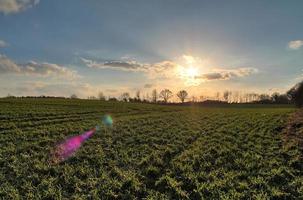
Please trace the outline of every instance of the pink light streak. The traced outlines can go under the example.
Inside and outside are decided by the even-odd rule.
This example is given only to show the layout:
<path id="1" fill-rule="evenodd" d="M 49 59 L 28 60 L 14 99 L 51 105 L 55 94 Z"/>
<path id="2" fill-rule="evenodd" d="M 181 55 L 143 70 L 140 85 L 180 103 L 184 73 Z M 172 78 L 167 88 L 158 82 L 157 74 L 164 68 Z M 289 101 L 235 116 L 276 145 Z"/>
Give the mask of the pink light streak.
<path id="1" fill-rule="evenodd" d="M 53 152 L 52 158 L 52 162 L 56 164 L 66 160 L 75 154 L 76 151 L 81 147 L 84 142 L 88 139 L 96 132 L 96 128 L 95 128 L 83 133 L 83 134 L 71 137 L 62 142 L 56 146 Z"/>

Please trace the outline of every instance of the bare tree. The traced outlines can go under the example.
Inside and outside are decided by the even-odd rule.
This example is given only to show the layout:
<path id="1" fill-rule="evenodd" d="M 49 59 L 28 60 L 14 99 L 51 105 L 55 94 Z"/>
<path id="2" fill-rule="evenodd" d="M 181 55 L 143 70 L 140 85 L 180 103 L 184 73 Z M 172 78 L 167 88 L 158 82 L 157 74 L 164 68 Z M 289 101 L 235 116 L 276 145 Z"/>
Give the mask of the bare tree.
<path id="1" fill-rule="evenodd" d="M 152 102 L 156 103 L 158 99 L 158 94 L 156 89 L 155 88 L 152 92 Z"/>
<path id="2" fill-rule="evenodd" d="M 272 101 L 277 102 L 279 98 L 280 94 L 278 92 L 274 92 L 271 96 Z"/>
<path id="3" fill-rule="evenodd" d="M 118 101 L 116 97 L 110 97 L 109 95 L 108 100 L 109 101 Z"/>
<path id="4" fill-rule="evenodd" d="M 218 100 L 219 102 L 220 98 L 220 92 L 216 92 L 216 96 L 215 94 L 216 100 Z"/>
<path id="5" fill-rule="evenodd" d="M 14 98 L 16 96 L 14 96 L 9 93 L 8 94 L 6 98 Z"/>
<path id="6" fill-rule="evenodd" d="M 234 94 L 232 95 L 233 99 L 233 103 L 239 103 L 239 94 L 240 96 L 239 91 L 235 91 L 231 94 Z"/>
<path id="7" fill-rule="evenodd" d="M 165 103 L 167 103 L 169 99 L 173 96 L 173 94 L 169 89 L 165 89 L 161 91 L 159 95 L 159 97 L 163 99 Z"/>
<path id="8" fill-rule="evenodd" d="M 205 96 L 201 95 L 199 98 L 199 100 L 200 102 L 205 101 Z"/>
<path id="9" fill-rule="evenodd" d="M 78 98 L 76 94 L 73 94 L 69 97 L 72 99 L 77 99 Z"/>
<path id="10" fill-rule="evenodd" d="M 140 90 L 137 90 L 136 93 L 135 100 L 137 101 L 141 101 L 140 96 Z"/>
<path id="11" fill-rule="evenodd" d="M 192 97 L 191 95 L 191 101 L 193 102 L 197 102 L 197 97 L 193 95 Z"/>
<path id="12" fill-rule="evenodd" d="M 230 101 L 229 100 L 229 93 L 230 95 L 229 91 L 226 91 L 223 93 L 223 97 L 226 102 Z"/>
<path id="13" fill-rule="evenodd" d="M 260 101 L 263 101 L 270 100 L 270 96 L 267 94 L 261 94 L 259 98 L 260 98 Z"/>
<path id="14" fill-rule="evenodd" d="M 149 102 L 150 101 L 150 97 L 148 93 L 146 93 L 146 94 L 143 98 L 144 103 L 145 102 Z"/>
<path id="15" fill-rule="evenodd" d="M 103 93 L 101 92 L 99 92 L 98 95 L 98 99 L 104 101 L 105 101 L 105 97 Z"/>
<path id="16" fill-rule="evenodd" d="M 184 102 L 188 95 L 187 91 L 183 90 L 182 90 L 177 93 L 177 97 L 179 98 L 182 103 L 184 103 Z"/>
<path id="17" fill-rule="evenodd" d="M 91 100 L 95 100 L 98 99 L 94 96 L 88 96 L 88 99 Z"/>
<path id="18" fill-rule="evenodd" d="M 122 93 L 121 98 L 122 100 L 126 102 L 129 101 L 130 96 L 128 92 L 124 92 L 126 93 Z"/>

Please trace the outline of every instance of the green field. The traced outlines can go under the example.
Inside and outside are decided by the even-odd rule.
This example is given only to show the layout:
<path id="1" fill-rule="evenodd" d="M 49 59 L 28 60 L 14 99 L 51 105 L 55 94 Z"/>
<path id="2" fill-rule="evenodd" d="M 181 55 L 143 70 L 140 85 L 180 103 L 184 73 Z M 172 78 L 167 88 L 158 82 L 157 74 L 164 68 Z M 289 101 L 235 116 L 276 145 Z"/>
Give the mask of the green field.
<path id="1" fill-rule="evenodd" d="M 89 100 L 20 99 L 1 99 L 0 107 L 0 199 L 156 199 L 303 199 L 303 185 L 302 156 L 297 146 L 288 144 L 283 138 L 283 129 L 289 115 L 294 112 L 295 108 L 274 106 L 230 106 L 218 108 L 169 106 L 114 102 L 105 102 Z M 78 134 L 101 123 L 101 117 L 105 114 L 110 114 L 114 120 L 113 128 L 103 128 L 82 146 L 75 156 L 64 162 L 57 165 L 49 165 L 50 153 L 55 144 L 68 136 Z"/>

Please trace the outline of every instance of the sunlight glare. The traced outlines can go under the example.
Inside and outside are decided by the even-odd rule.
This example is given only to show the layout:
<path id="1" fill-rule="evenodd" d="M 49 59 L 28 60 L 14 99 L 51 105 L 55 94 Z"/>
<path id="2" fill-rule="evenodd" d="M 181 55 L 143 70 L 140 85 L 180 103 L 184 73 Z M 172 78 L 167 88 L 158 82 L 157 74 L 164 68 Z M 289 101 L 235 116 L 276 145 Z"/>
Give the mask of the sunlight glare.
<path id="1" fill-rule="evenodd" d="M 196 76 L 198 76 L 198 69 L 195 67 L 191 66 L 187 68 L 186 71 L 187 76 L 192 78 Z"/>

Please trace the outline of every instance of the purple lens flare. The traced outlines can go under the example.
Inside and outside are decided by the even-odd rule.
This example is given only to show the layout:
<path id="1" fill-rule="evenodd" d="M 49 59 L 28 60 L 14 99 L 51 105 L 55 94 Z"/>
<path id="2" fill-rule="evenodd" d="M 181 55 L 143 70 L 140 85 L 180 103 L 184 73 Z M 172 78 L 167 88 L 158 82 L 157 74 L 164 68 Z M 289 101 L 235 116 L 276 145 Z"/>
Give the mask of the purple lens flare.
<path id="1" fill-rule="evenodd" d="M 65 140 L 56 146 L 52 154 L 52 162 L 56 164 L 62 162 L 66 160 L 75 154 L 77 150 L 81 147 L 84 142 L 88 139 L 96 132 L 96 128 L 94 128 L 90 130 L 83 133 L 83 134 L 71 137 Z"/>

